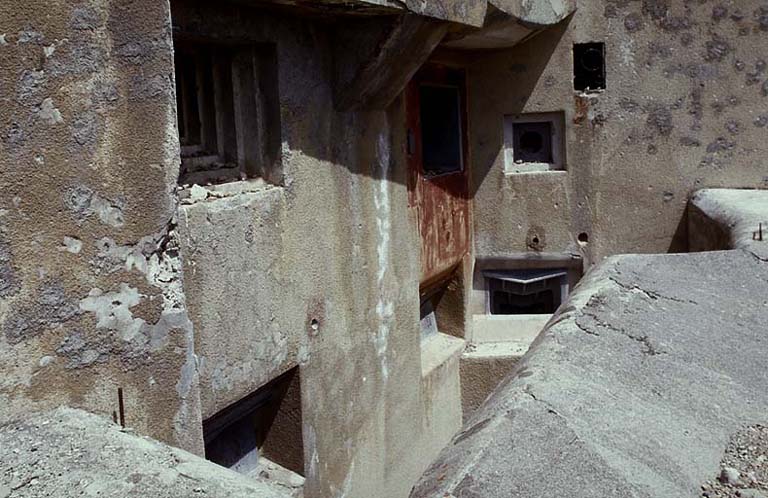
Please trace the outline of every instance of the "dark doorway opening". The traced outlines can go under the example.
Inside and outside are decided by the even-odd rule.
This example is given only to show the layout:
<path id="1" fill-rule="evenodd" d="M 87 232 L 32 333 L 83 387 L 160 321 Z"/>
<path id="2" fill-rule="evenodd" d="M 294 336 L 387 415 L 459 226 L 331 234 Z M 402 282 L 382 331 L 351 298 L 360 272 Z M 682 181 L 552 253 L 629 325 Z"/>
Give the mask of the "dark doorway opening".
<path id="1" fill-rule="evenodd" d="M 423 168 L 426 175 L 436 175 L 462 171 L 461 95 L 458 87 L 423 85 L 420 88 L 420 114 L 423 161 Z"/>

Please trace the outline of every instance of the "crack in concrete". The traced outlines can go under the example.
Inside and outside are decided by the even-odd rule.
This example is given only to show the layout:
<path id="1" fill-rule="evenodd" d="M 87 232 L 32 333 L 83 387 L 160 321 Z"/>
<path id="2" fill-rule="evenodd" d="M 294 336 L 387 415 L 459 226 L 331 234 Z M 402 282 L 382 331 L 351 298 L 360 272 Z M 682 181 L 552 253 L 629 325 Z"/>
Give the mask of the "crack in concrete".
<path id="1" fill-rule="evenodd" d="M 597 313 L 590 310 L 590 307 L 594 307 L 603 303 L 602 296 L 594 295 L 587 303 L 579 316 L 575 317 L 573 320 L 574 325 L 579 329 L 589 335 L 600 337 L 601 334 L 582 323 L 578 320 L 584 317 L 591 318 L 597 327 L 608 329 L 626 337 L 642 345 L 641 351 L 644 355 L 653 356 L 668 354 L 668 352 L 654 345 L 649 336 L 632 334 L 623 328 L 615 326 L 599 317 Z M 696 303 L 690 300 L 682 300 L 661 295 L 657 293 L 646 291 L 636 286 L 629 286 L 618 281 L 613 277 L 609 277 L 609 280 L 615 283 L 619 288 L 629 292 L 635 292 L 640 291 L 650 299 L 654 300 L 661 299 L 667 299 L 678 302 Z"/>
<path id="2" fill-rule="evenodd" d="M 650 291 L 642 288 L 637 285 L 631 285 L 621 282 L 615 277 L 612 276 L 608 278 L 621 288 L 631 292 L 639 292 L 652 300 L 660 300 L 658 299 L 668 300 L 674 302 L 698 305 L 698 302 L 688 299 L 682 299 L 661 294 L 655 291 Z"/>
<path id="3" fill-rule="evenodd" d="M 631 334 L 624 334 L 629 338 L 638 342 L 644 345 L 647 349 L 641 352 L 647 355 L 652 356 L 660 355 L 664 354 L 668 354 L 668 352 L 657 348 L 653 345 L 650 339 L 647 335 L 639 336 Z"/>

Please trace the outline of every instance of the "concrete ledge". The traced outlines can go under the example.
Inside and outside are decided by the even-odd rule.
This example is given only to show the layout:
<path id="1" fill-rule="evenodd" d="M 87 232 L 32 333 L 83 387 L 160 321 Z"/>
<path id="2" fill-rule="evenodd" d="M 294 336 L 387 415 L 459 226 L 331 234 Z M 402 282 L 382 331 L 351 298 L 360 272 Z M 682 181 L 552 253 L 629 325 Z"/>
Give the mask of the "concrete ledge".
<path id="1" fill-rule="evenodd" d="M 462 354 L 460 366 L 463 421 L 466 421 L 487 398 L 496 387 L 512 370 L 529 348 L 530 342 L 496 342 L 492 343 L 473 344 Z"/>
<path id="2" fill-rule="evenodd" d="M 473 315 L 473 321 L 472 340 L 473 344 L 511 341 L 524 344 L 526 348 L 538 335 L 551 317 L 551 315 Z"/>
<path id="3" fill-rule="evenodd" d="M 107 420 L 86 412 L 65 408 L 59 409 L 0 426 L 0 496 L 18 498 L 49 496 L 63 497 L 78 496 L 133 496 L 166 498 L 198 496 L 214 497 L 285 498 L 296 496 L 295 491 L 261 478 L 251 479 L 186 452 L 128 432 Z"/>
<path id="4" fill-rule="evenodd" d="M 768 190 L 716 189 L 704 189 L 695 193 L 689 203 L 688 217 L 689 233 L 689 249 L 693 252 L 741 248 L 768 253 Z M 760 240 L 760 229 L 762 225 L 762 240 Z"/>
<path id="5" fill-rule="evenodd" d="M 442 367 L 459 357 L 465 346 L 465 341 L 461 339 L 441 333 L 438 333 L 423 340 L 421 349 L 422 361 L 422 378 L 435 374 L 436 369 Z"/>
<path id="6" fill-rule="evenodd" d="M 609 496 L 647 497 L 698 496 L 702 484 L 718 474 L 720 462 L 730 436 L 750 424 L 768 422 L 768 377 L 765 373 L 765 359 L 768 355 L 768 264 L 747 251 L 737 250 L 677 255 L 631 255 L 611 258 L 587 275 L 513 371 L 465 425 L 415 487 L 411 497 L 465 496 L 542 498 L 555 496 L 584 497 Z"/>

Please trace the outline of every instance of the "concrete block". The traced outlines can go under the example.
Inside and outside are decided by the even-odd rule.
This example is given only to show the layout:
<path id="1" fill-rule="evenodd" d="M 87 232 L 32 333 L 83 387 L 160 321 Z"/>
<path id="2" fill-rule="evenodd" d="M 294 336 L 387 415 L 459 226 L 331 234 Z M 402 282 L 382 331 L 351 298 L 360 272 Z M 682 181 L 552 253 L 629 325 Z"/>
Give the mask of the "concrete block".
<path id="1" fill-rule="evenodd" d="M 703 189 L 694 194 L 689 202 L 688 215 L 689 251 L 708 251 L 740 248 L 768 254 L 768 190 L 728 189 Z"/>
<path id="2" fill-rule="evenodd" d="M 200 363 L 200 388 L 204 419 L 254 391 L 262 385 L 296 365 L 299 345 L 298 332 L 291 333 L 281 326 L 281 303 L 274 300 L 282 291 L 280 256 L 282 248 L 281 223 L 283 189 L 266 187 L 261 191 L 238 193 L 221 190 L 210 192 L 200 200 L 181 206 L 180 213 L 181 248 L 184 255 L 184 288 L 195 332 L 195 347 Z M 212 194 L 224 196 L 215 199 Z"/>

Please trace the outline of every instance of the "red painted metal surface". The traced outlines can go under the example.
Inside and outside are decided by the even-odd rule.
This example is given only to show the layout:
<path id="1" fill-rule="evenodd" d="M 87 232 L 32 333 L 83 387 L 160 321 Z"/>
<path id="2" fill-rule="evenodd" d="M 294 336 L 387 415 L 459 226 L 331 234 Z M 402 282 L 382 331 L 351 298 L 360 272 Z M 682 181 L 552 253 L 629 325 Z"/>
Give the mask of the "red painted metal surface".
<path id="1" fill-rule="evenodd" d="M 466 90 L 464 71 L 431 64 L 421 69 L 406 88 L 408 139 L 409 193 L 410 206 L 417 211 L 421 249 L 421 287 L 425 288 L 449 276 L 469 251 L 470 234 L 469 230 L 470 218 L 468 188 L 469 159 L 467 133 Z M 420 115 L 420 88 L 424 85 L 447 86 L 457 88 L 460 96 L 461 130 L 463 165 L 462 171 L 433 176 L 424 173 Z"/>

